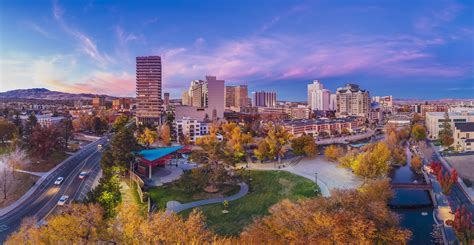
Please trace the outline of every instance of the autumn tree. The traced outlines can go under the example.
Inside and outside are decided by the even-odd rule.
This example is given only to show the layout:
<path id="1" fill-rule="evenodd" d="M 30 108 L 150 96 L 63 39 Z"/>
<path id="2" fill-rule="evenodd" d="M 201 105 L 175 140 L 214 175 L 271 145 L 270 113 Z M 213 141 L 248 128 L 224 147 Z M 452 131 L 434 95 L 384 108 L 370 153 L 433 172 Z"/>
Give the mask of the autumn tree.
<path id="1" fill-rule="evenodd" d="M 337 159 L 341 157 L 344 153 L 344 152 L 343 148 L 335 145 L 331 145 L 327 147 L 326 148 L 324 151 L 325 158 L 330 161 L 337 161 Z"/>
<path id="2" fill-rule="evenodd" d="M 115 119 L 113 125 L 112 123 L 112 128 L 114 131 L 118 131 L 124 128 L 128 122 L 129 121 L 129 117 L 125 115 L 121 115 Z"/>
<path id="3" fill-rule="evenodd" d="M 253 224 L 245 228 L 241 235 L 241 242 L 249 244 L 373 244 L 405 244 L 411 236 L 411 231 L 399 227 L 399 217 L 387 207 L 386 195 L 379 195 L 377 191 L 373 192 L 369 190 L 364 191 L 352 190 L 335 190 L 330 197 L 323 197 L 311 199 L 301 199 L 297 201 L 284 200 L 269 209 L 270 215 L 255 220 Z"/>
<path id="4" fill-rule="evenodd" d="M 367 179 L 376 178 L 386 175 L 390 169 L 389 161 L 390 157 L 390 150 L 385 142 L 378 142 L 374 144 L 372 149 L 366 152 L 364 152 L 358 155 L 357 160 L 353 167 L 354 173 Z"/>
<path id="5" fill-rule="evenodd" d="M 51 154 L 53 150 L 57 149 L 59 147 L 60 139 L 61 134 L 56 126 L 52 125 L 42 127 L 44 126 L 37 125 L 34 129 L 31 135 L 30 142 L 30 146 L 33 153 L 34 154 L 41 157 L 41 158 L 45 159 Z"/>
<path id="6" fill-rule="evenodd" d="M 423 163 L 421 158 L 417 155 L 415 155 L 411 160 L 411 166 L 416 172 L 420 172 L 423 166 Z"/>
<path id="7" fill-rule="evenodd" d="M 454 218 L 455 219 L 450 222 L 455 231 L 455 234 L 458 239 L 461 243 L 459 244 L 466 245 L 472 244 L 474 240 L 474 231 L 472 223 L 472 213 L 468 212 L 465 206 L 460 206 L 462 207 L 457 207 L 457 208 L 454 214 Z"/>
<path id="8" fill-rule="evenodd" d="M 164 146 L 168 146 L 171 145 L 171 133 L 170 126 L 167 124 L 165 124 L 160 127 L 159 135 L 159 139 L 160 138 Z"/>
<path id="9" fill-rule="evenodd" d="M 419 141 L 425 140 L 427 135 L 426 133 L 426 129 L 420 124 L 415 124 L 412 128 L 412 129 L 411 133 L 414 140 Z"/>
<path id="10" fill-rule="evenodd" d="M 16 131 L 16 127 L 15 124 L 14 124 L 9 121 L 4 119 L 0 119 L 0 141 L 2 144 L 6 142 L 5 141 L 11 140 L 13 137 L 14 132 Z"/>
<path id="11" fill-rule="evenodd" d="M 417 123 L 421 121 L 422 119 L 421 115 L 417 113 L 414 113 L 412 118 L 412 122 L 416 124 Z"/>
<path id="12" fill-rule="evenodd" d="M 61 214 L 54 215 L 47 219 L 47 225 L 39 227 L 30 219 L 24 221 L 18 232 L 13 233 L 7 240 L 5 244 L 65 244 L 80 243 L 78 244 L 95 243 L 107 239 L 106 221 L 103 219 L 102 210 L 99 206 L 95 205 L 72 204 L 66 207 Z"/>
<path id="13" fill-rule="evenodd" d="M 246 147 L 252 140 L 252 136 L 243 132 L 241 128 L 237 124 L 233 123 L 222 124 L 222 127 L 224 132 L 225 144 L 225 153 L 236 163 L 237 163 L 243 160 L 247 154 Z"/>
<path id="14" fill-rule="evenodd" d="M 302 135 L 302 136 L 295 138 L 291 140 L 291 147 L 295 155 L 299 155 L 314 156 L 317 154 L 317 146 L 313 137 L 309 135 Z"/>
<path id="15" fill-rule="evenodd" d="M 258 145 L 257 149 L 254 149 L 254 154 L 257 159 L 262 163 L 266 159 L 268 155 L 269 147 L 268 143 L 264 140 L 260 140 L 258 143 Z"/>
<path id="16" fill-rule="evenodd" d="M 268 156 L 269 158 L 273 159 L 277 158 L 279 164 L 281 161 L 281 159 L 284 155 L 286 151 L 285 147 L 289 142 L 292 136 L 286 129 L 284 126 L 271 123 L 267 125 L 268 129 L 268 131 L 267 135 L 265 139 L 269 147 Z"/>
<path id="17" fill-rule="evenodd" d="M 156 131 L 152 130 L 147 127 L 147 128 L 144 129 L 143 133 L 141 133 L 138 137 L 138 141 L 139 143 L 145 145 L 148 149 L 151 144 L 153 144 L 158 138 L 158 134 Z"/>

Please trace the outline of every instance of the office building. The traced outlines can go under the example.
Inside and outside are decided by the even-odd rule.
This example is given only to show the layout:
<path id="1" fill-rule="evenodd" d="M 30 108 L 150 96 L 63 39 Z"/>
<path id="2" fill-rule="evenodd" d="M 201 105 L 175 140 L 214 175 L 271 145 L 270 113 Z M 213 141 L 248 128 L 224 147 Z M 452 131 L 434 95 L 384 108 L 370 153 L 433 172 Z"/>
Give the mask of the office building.
<path id="1" fill-rule="evenodd" d="M 147 56 L 145 57 L 136 57 L 136 100 L 137 104 L 136 115 L 137 124 L 153 124 L 155 125 L 160 124 L 162 111 L 162 99 L 161 95 L 162 91 L 162 75 L 161 56 Z"/>
<path id="2" fill-rule="evenodd" d="M 105 107 L 105 97 L 103 96 L 97 96 L 93 98 L 92 101 L 93 108 L 98 109 L 104 109 Z"/>
<path id="3" fill-rule="evenodd" d="M 253 95 L 252 106 L 257 107 L 275 107 L 277 99 L 276 98 L 276 92 L 270 92 L 261 91 L 257 92 L 253 92 Z"/>
<path id="4" fill-rule="evenodd" d="M 329 109 L 329 110 L 334 111 L 336 110 L 337 106 L 336 107 L 337 103 L 337 95 L 334 93 L 332 93 L 331 95 L 330 93 Z"/>
<path id="5" fill-rule="evenodd" d="M 359 85 L 353 84 L 346 84 L 345 87 L 338 88 L 336 94 L 336 117 L 355 116 L 368 117 L 371 108 L 370 101 L 370 96 L 368 91 L 360 89 Z"/>
<path id="6" fill-rule="evenodd" d="M 318 80 L 314 80 L 312 84 L 308 84 L 307 95 L 308 106 L 313 110 L 327 111 L 330 107 L 330 99 L 331 94 L 329 90 L 325 89 L 323 84 Z"/>
<path id="7" fill-rule="evenodd" d="M 112 102 L 112 109 L 116 111 L 128 111 L 130 110 L 131 100 L 128 98 L 117 98 L 119 99 L 114 99 Z"/>
<path id="8" fill-rule="evenodd" d="M 170 98 L 170 94 L 168 93 L 164 93 L 164 99 L 163 104 L 164 106 L 168 106 L 169 104 Z"/>
<path id="9" fill-rule="evenodd" d="M 176 118 L 181 118 L 185 117 L 196 118 L 199 120 L 216 120 L 223 119 L 225 100 L 224 96 L 225 92 L 225 80 L 219 80 L 214 76 L 206 76 L 206 80 L 193 80 L 188 91 L 188 104 L 183 104 L 183 106 L 177 106 L 175 110 Z M 183 100 L 187 97 L 183 93 Z"/>
<path id="10" fill-rule="evenodd" d="M 443 123 L 445 119 L 446 112 L 426 112 L 426 116 L 425 123 L 429 139 L 438 139 L 439 133 L 442 127 Z M 474 122 L 474 112 L 447 112 L 449 118 L 449 122 L 451 126 L 451 129 L 454 129 L 455 123 Z"/>
<path id="11" fill-rule="evenodd" d="M 390 94 L 389 96 L 375 96 L 372 98 L 372 102 L 378 103 L 380 107 L 381 110 L 386 111 L 392 111 L 393 107 L 393 98 Z"/>
<path id="12" fill-rule="evenodd" d="M 456 150 L 461 151 L 474 151 L 474 122 L 464 122 L 460 123 L 455 123 L 454 126 L 453 134 L 454 142 L 453 144 Z"/>
<path id="13" fill-rule="evenodd" d="M 225 89 L 225 107 L 228 108 L 237 108 L 246 107 L 248 106 L 247 101 L 248 103 L 248 90 L 247 85 L 239 85 L 235 86 L 226 86 Z"/>
<path id="14" fill-rule="evenodd" d="M 423 106 L 422 104 L 420 109 L 422 117 L 426 117 L 426 114 L 429 112 L 444 112 L 448 111 L 449 106 L 448 105 L 440 104 L 424 104 Z"/>

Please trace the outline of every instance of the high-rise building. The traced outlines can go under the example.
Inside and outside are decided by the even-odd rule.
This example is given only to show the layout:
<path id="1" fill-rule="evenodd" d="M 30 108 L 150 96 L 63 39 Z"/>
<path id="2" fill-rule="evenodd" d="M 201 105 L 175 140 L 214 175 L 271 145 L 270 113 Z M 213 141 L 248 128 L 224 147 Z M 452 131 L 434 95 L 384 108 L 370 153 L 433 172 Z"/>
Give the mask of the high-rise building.
<path id="1" fill-rule="evenodd" d="M 101 109 L 105 107 L 105 97 L 103 96 L 97 96 L 92 99 L 92 103 L 93 107 L 97 109 Z"/>
<path id="2" fill-rule="evenodd" d="M 346 84 L 345 87 L 338 88 L 336 94 L 336 116 L 359 116 L 368 117 L 370 110 L 370 96 L 368 91 L 360 89 L 359 85 L 353 84 Z"/>
<path id="3" fill-rule="evenodd" d="M 236 86 L 226 86 L 225 89 L 225 103 L 226 108 L 236 107 L 238 108 L 247 106 L 248 96 L 248 90 L 247 85 L 238 85 Z"/>
<path id="4" fill-rule="evenodd" d="M 170 95 L 169 93 L 164 93 L 164 99 L 163 103 L 165 106 L 169 105 Z"/>
<path id="5" fill-rule="evenodd" d="M 335 111 L 337 107 L 336 104 L 337 106 L 337 94 L 333 93 L 334 94 L 330 94 L 329 109 L 330 110 Z"/>
<path id="6" fill-rule="evenodd" d="M 252 106 L 257 107 L 276 107 L 276 100 L 277 102 L 276 96 L 276 92 L 270 92 L 260 91 L 258 92 L 253 92 L 253 97 Z"/>
<path id="7" fill-rule="evenodd" d="M 215 76 L 206 76 L 205 81 L 201 80 L 194 80 L 191 82 L 189 90 L 183 94 L 182 99 L 183 107 L 176 107 L 176 118 L 188 117 L 197 118 L 200 120 L 207 118 L 211 120 L 223 119 L 223 116 L 225 104 L 225 96 L 224 98 L 225 91 L 224 80 L 217 80 Z"/>
<path id="8" fill-rule="evenodd" d="M 331 94 L 329 90 L 325 89 L 323 84 L 318 80 L 314 80 L 312 84 L 308 84 L 307 94 L 308 105 L 311 109 L 312 110 L 316 110 L 325 111 L 329 110 L 330 106 L 330 98 Z"/>
<path id="9" fill-rule="evenodd" d="M 136 57 L 136 79 L 137 107 L 136 114 L 137 124 L 160 124 L 162 111 L 162 99 L 161 95 L 162 83 L 162 77 L 161 56 L 147 56 L 145 57 Z"/>

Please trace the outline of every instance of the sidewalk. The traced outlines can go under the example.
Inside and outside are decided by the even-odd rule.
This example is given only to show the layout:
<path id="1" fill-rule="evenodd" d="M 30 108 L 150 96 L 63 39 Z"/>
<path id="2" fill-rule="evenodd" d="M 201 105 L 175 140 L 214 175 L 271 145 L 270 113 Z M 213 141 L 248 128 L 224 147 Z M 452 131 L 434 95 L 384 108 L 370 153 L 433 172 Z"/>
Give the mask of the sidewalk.
<path id="1" fill-rule="evenodd" d="M 246 183 L 242 182 L 240 184 L 239 182 L 240 189 L 238 193 L 234 195 L 226 197 L 215 198 L 197 201 L 188 203 L 182 204 L 176 201 L 171 201 L 167 202 L 166 206 L 167 212 L 173 212 L 178 213 L 187 209 L 188 209 L 205 205 L 224 202 L 225 200 L 229 201 L 233 201 L 238 199 L 244 196 L 248 193 L 248 186 Z"/>

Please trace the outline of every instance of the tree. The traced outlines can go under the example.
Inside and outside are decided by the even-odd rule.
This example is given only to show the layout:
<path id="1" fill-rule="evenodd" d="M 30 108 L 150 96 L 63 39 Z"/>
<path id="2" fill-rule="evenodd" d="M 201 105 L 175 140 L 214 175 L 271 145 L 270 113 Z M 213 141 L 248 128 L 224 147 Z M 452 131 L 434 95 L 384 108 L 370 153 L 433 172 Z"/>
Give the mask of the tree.
<path id="1" fill-rule="evenodd" d="M 421 121 L 422 119 L 421 115 L 417 113 L 414 113 L 412 120 L 412 122 L 416 124 L 417 123 Z"/>
<path id="2" fill-rule="evenodd" d="M 107 128 L 108 126 L 108 122 L 103 118 L 98 116 L 94 116 L 91 120 L 90 125 L 90 127 L 94 133 L 94 134 L 99 135 L 103 133 Z"/>
<path id="3" fill-rule="evenodd" d="M 99 185 L 95 189 L 88 193 L 85 202 L 98 204 L 102 207 L 104 211 L 103 215 L 107 218 L 115 217 L 116 212 L 116 208 L 122 200 L 120 189 L 120 180 L 118 175 L 108 172 L 104 171 L 104 175 L 99 181 Z"/>
<path id="4" fill-rule="evenodd" d="M 390 158 L 390 150 L 385 142 L 378 142 L 373 144 L 370 150 L 359 154 L 355 163 L 352 168 L 355 174 L 363 177 L 367 179 L 372 179 L 380 177 L 386 175 L 390 169 L 388 162 Z"/>
<path id="5" fill-rule="evenodd" d="M 447 147 L 453 144 L 454 140 L 453 139 L 453 132 L 451 128 L 451 123 L 450 125 L 451 120 L 449 117 L 449 116 L 448 112 L 445 112 L 445 113 L 442 125 L 441 126 L 441 130 L 439 131 L 439 135 L 438 135 L 441 140 L 442 145 L 446 147 Z"/>
<path id="6" fill-rule="evenodd" d="M 291 143 L 291 147 L 295 155 L 300 155 L 313 156 L 317 154 L 317 146 L 315 142 L 313 137 L 309 135 L 302 135 L 302 136 L 292 139 Z"/>
<path id="7" fill-rule="evenodd" d="M 460 206 L 462 207 L 457 207 L 457 208 L 454 214 L 454 220 L 450 223 L 452 223 L 452 227 L 454 228 L 456 236 L 459 240 L 461 243 L 459 244 L 466 245 L 471 244 L 474 239 L 474 232 L 473 227 L 471 222 L 472 218 L 472 213 L 468 212 L 465 206 Z"/>
<path id="8" fill-rule="evenodd" d="M 170 126 L 167 124 L 165 124 L 161 126 L 159 136 L 164 146 L 168 146 L 171 145 L 171 133 Z"/>
<path id="9" fill-rule="evenodd" d="M 267 156 L 269 149 L 268 143 L 264 140 L 260 140 L 258 144 L 258 148 L 256 149 L 254 149 L 254 154 L 258 160 L 262 163 L 267 157 Z"/>
<path id="10" fill-rule="evenodd" d="M 118 131 L 125 127 L 129 120 L 129 117 L 125 115 L 120 115 L 120 116 L 116 118 L 112 126 L 112 128 L 114 131 Z"/>
<path id="11" fill-rule="evenodd" d="M 156 131 L 152 130 L 150 130 L 147 126 L 143 132 L 143 133 L 138 136 L 138 142 L 142 144 L 146 145 L 147 149 L 152 144 L 158 139 L 158 134 Z"/>
<path id="12" fill-rule="evenodd" d="M 245 228 L 241 235 L 241 242 L 249 244 L 297 244 L 301 243 L 312 244 L 405 244 L 412 234 L 409 230 L 399 227 L 399 217 L 389 209 L 385 200 L 374 193 L 370 191 L 344 190 L 335 190 L 330 197 L 323 197 L 311 199 L 302 199 L 295 201 L 284 200 L 269 209 L 270 215 L 255 220 L 253 224 Z"/>
<path id="13" fill-rule="evenodd" d="M 107 238 L 106 222 L 103 218 L 103 211 L 99 206 L 95 205 L 72 204 L 64 209 L 62 214 L 54 215 L 47 219 L 47 225 L 39 227 L 37 227 L 34 219 L 28 219 L 23 221 L 19 231 L 12 234 L 5 243 L 7 244 L 67 244 L 78 243 L 82 244 L 91 243 L 97 243 Z"/>
<path id="14" fill-rule="evenodd" d="M 419 124 L 415 124 L 412 128 L 412 129 L 411 133 L 414 140 L 419 141 L 425 140 L 427 135 L 426 133 L 426 129 L 421 125 Z"/>
<path id="15" fill-rule="evenodd" d="M 243 160 L 247 154 L 246 145 L 252 141 L 252 136 L 249 134 L 243 133 L 241 128 L 237 125 L 231 128 L 230 128 L 228 132 L 225 131 L 226 125 L 232 125 L 233 123 L 228 124 L 224 124 L 223 126 L 226 145 L 225 146 L 225 152 L 235 163 L 239 162 Z"/>
<path id="16" fill-rule="evenodd" d="M 3 119 L 0 119 L 0 141 L 2 144 L 6 142 L 5 141 L 11 140 L 13 137 L 14 132 L 17 130 L 15 124 L 12 123 L 7 120 Z"/>
<path id="17" fill-rule="evenodd" d="M 72 120 L 71 116 L 67 115 L 66 114 L 65 120 L 64 118 L 61 122 L 61 126 L 62 136 L 64 144 L 64 148 L 67 149 L 68 147 L 69 140 L 72 138 L 72 133 L 73 127 Z"/>
<path id="18" fill-rule="evenodd" d="M 133 152 L 138 149 L 138 144 L 135 138 L 131 129 L 127 128 L 124 128 L 118 131 L 111 140 L 110 143 L 114 164 L 114 166 L 119 168 L 123 174 L 128 169 L 131 162 L 135 160 L 135 156 Z"/>
<path id="19" fill-rule="evenodd" d="M 266 126 L 269 128 L 267 135 L 268 136 L 264 139 L 266 140 L 269 147 L 268 157 L 272 159 L 278 158 L 278 163 L 280 163 L 281 159 L 284 155 L 286 151 L 285 147 L 289 142 L 292 136 L 291 135 L 283 126 L 271 123 Z"/>
<path id="20" fill-rule="evenodd" d="M 340 147 L 335 145 L 331 145 L 327 147 L 326 148 L 324 152 L 325 158 L 330 161 L 337 161 L 337 159 L 341 157 L 344 153 L 344 150 Z"/>
<path id="21" fill-rule="evenodd" d="M 33 132 L 36 127 L 37 125 L 38 127 L 37 119 L 34 113 L 31 113 L 28 118 L 25 125 L 24 135 L 26 139 L 26 142 L 29 142 L 30 140 L 30 138 Z"/>
<path id="22" fill-rule="evenodd" d="M 415 156 L 411 159 L 411 166 L 416 172 L 420 172 L 423 166 L 423 164 L 422 159 L 418 156 L 417 155 Z"/>
<path id="23" fill-rule="evenodd" d="M 35 155 L 39 156 L 43 159 L 45 159 L 50 155 L 52 151 L 58 148 L 60 141 L 60 133 L 57 127 L 53 125 L 44 126 L 37 125 L 34 129 L 31 135 L 30 144 L 32 151 Z"/>

